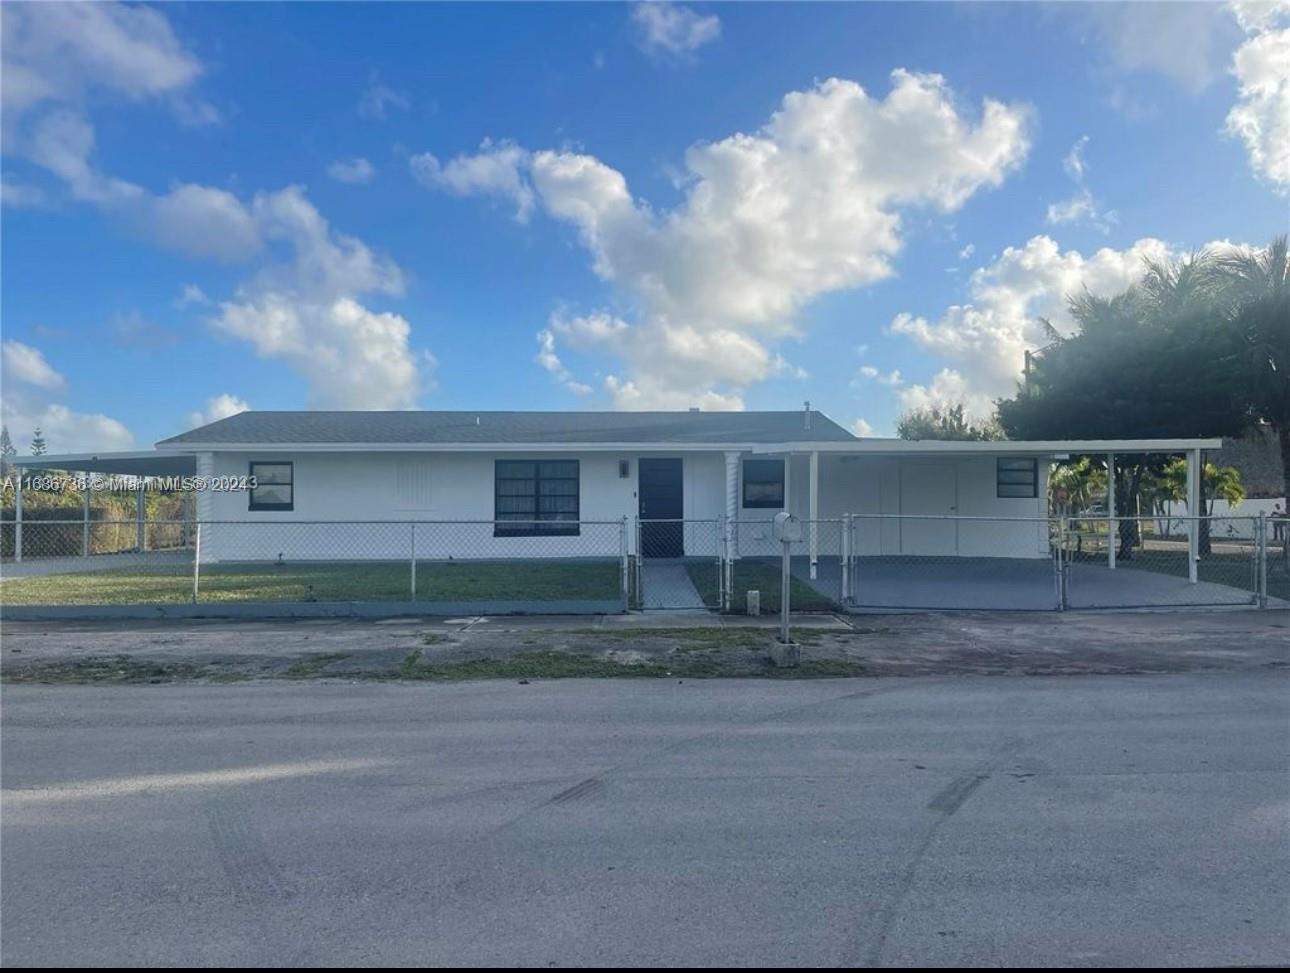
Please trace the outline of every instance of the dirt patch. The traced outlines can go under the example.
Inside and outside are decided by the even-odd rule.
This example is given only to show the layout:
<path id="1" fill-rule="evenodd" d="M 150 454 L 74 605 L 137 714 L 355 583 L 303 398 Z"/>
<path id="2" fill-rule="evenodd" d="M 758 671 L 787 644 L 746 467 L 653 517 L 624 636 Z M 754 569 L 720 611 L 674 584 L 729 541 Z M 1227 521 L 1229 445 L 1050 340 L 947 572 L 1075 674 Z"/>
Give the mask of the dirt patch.
<path id="1" fill-rule="evenodd" d="M 1155 673 L 1286 668 L 1290 663 L 1290 613 L 1248 611 L 1039 616 L 1019 614 L 891 615 L 816 621 L 793 630 L 802 647 L 802 666 L 789 670 L 774 669 L 767 659 L 775 628 L 699 617 L 694 625 L 625 624 L 617 618 L 592 626 L 587 619 L 463 619 L 450 622 L 412 619 L 399 626 L 370 621 L 6 623 L 0 673 L 6 682 L 104 682 L 139 683 L 333 678 L 375 680 L 545 679 L 579 677 L 681 678 L 743 677 L 790 678 L 948 674 L 1023 675 Z"/>

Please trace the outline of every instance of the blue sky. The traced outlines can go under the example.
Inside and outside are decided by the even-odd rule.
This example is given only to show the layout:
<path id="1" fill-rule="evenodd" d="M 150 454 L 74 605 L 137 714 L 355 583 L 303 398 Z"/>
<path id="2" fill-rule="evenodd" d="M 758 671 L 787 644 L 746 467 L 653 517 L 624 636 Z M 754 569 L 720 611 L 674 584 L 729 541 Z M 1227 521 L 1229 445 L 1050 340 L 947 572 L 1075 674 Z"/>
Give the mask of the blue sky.
<path id="1" fill-rule="evenodd" d="M 3 415 L 22 452 L 39 424 L 54 450 L 129 448 L 240 408 L 799 408 L 804 398 L 861 433 L 889 434 L 903 408 L 961 400 L 978 413 L 1011 389 L 1042 314 L 1063 327 L 1065 293 L 1127 286 L 1147 256 L 1168 256 L 1213 243 L 1258 244 L 1286 229 L 1290 162 L 1290 16 L 1277 4 L 560 4 L 4 5 Z"/>

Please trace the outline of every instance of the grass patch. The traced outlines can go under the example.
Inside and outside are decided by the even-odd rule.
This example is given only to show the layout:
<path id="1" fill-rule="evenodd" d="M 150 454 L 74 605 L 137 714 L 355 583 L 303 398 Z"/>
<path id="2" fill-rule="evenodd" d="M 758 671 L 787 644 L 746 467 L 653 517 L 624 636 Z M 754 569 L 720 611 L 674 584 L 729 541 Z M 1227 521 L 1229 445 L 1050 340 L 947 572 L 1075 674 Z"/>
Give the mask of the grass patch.
<path id="1" fill-rule="evenodd" d="M 127 655 L 93 656 L 66 662 L 52 663 L 15 669 L 11 667 L 4 671 L 4 681 L 10 683 L 75 683 L 90 682 L 113 683 L 157 683 L 194 680 L 206 674 L 203 667 L 185 663 L 167 663 L 138 661 Z"/>
<path id="2" fill-rule="evenodd" d="M 407 679 L 441 681 L 505 678 L 518 679 L 526 678 L 537 679 L 626 677 L 661 677 L 669 674 L 673 667 L 655 662 L 627 663 L 602 656 L 547 651 L 522 653 L 500 658 L 482 658 L 450 663 L 429 663 L 421 661 L 421 650 L 414 650 L 403 660 L 398 670 L 398 677 Z"/>
<path id="3" fill-rule="evenodd" d="M 339 562 L 304 564 L 218 564 L 201 567 L 198 603 L 301 601 L 411 601 L 409 562 Z M 616 561 L 533 561 L 447 562 L 417 562 L 417 601 L 488 601 L 619 600 L 619 567 Z M 0 584 L 0 605 L 100 605 L 150 603 L 184 603 L 192 601 L 191 565 L 179 565 L 171 569 L 127 567 L 6 580 Z"/>
<path id="4" fill-rule="evenodd" d="M 296 661 L 281 673 L 282 678 L 295 679 L 307 679 L 316 677 L 328 666 L 333 663 L 350 657 L 350 653 L 336 652 L 332 653 L 315 653 Z"/>
<path id="5" fill-rule="evenodd" d="M 764 614 L 780 611 L 781 579 L 780 564 L 744 558 L 733 561 L 732 612 L 742 614 L 746 608 L 746 591 L 761 590 L 761 609 Z M 790 603 L 793 611 L 835 611 L 838 606 L 834 601 L 795 576 L 790 576 Z M 709 564 L 686 564 L 691 580 L 706 606 L 713 609 L 719 608 L 719 596 L 718 581 Z"/>

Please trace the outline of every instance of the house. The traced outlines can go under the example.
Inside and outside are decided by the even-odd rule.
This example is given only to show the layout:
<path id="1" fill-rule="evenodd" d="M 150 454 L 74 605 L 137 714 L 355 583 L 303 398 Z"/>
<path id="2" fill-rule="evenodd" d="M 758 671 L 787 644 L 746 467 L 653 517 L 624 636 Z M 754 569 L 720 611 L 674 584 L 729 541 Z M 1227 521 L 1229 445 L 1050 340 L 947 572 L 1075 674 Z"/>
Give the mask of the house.
<path id="1" fill-rule="evenodd" d="M 770 521 L 782 509 L 816 525 L 803 542 L 803 554 L 837 553 L 841 534 L 827 525 L 847 515 L 856 517 L 854 554 L 1048 558 L 1047 474 L 1053 460 L 1075 453 L 1182 452 L 1194 459 L 1220 441 L 937 442 L 858 438 L 809 404 L 805 410 L 732 412 L 248 411 L 158 442 L 154 451 L 19 459 L 19 466 L 151 475 L 198 475 L 214 486 L 197 492 L 195 518 L 203 524 L 202 561 L 264 559 L 283 553 L 286 525 L 294 525 L 289 548 L 297 559 L 405 557 L 410 543 L 403 531 L 379 526 L 406 522 L 473 522 L 473 529 L 425 531 L 413 543 L 418 556 L 491 558 L 617 554 L 619 531 L 594 527 L 629 522 L 626 553 L 661 558 L 709 555 L 720 523 L 733 524 L 734 557 L 775 554 Z"/>

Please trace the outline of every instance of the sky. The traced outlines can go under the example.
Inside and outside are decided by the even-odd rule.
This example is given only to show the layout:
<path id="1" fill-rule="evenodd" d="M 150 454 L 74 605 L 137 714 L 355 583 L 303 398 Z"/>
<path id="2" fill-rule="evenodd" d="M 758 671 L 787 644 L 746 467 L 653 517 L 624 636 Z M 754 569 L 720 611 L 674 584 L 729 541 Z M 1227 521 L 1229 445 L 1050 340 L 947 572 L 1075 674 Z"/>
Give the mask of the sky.
<path id="1" fill-rule="evenodd" d="M 0 8 L 2 413 L 20 453 L 40 427 L 51 452 L 136 448 L 244 409 L 800 409 L 805 399 L 859 435 L 891 435 L 903 410 L 962 402 L 977 416 L 1014 391 L 1026 350 L 1045 344 L 1039 318 L 1069 331 L 1068 294 L 1119 292 L 1140 274 L 1144 259 L 1177 257 L 1206 246 L 1262 245 L 1290 224 L 1290 3 L 966 4 L 911 3 L 133 4 L 6 3 Z"/>

